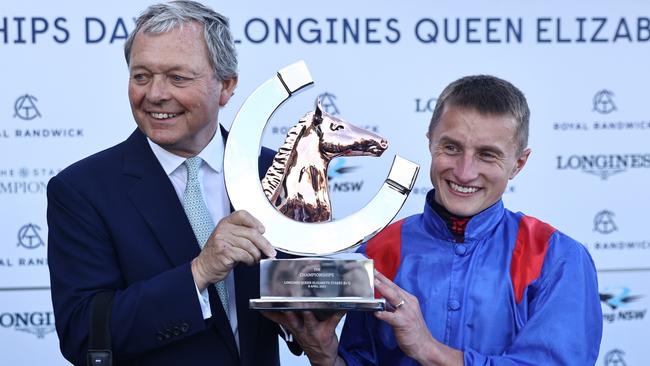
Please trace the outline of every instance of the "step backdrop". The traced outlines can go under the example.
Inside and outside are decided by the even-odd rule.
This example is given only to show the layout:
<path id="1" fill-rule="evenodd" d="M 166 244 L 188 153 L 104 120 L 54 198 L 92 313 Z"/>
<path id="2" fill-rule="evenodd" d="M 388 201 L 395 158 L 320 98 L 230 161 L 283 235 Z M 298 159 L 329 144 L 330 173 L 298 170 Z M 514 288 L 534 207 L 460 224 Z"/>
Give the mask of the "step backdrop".
<path id="1" fill-rule="evenodd" d="M 360 209 L 375 195 L 388 172 L 393 155 L 398 154 L 421 164 L 422 172 L 398 219 L 420 211 L 430 184 L 428 173 L 430 161 L 425 133 L 437 95 L 451 81 L 468 74 L 489 73 L 511 81 L 525 92 L 532 110 L 530 143 L 533 153 L 524 172 L 508 186 L 504 199 L 507 206 L 545 220 L 585 244 L 598 266 L 604 325 L 604 335 L 598 365 L 648 365 L 650 350 L 641 342 L 648 337 L 650 297 L 650 233 L 648 220 L 650 164 L 650 115 L 649 106 L 650 6 L 647 0 L 629 1 L 582 0 L 578 1 L 339 1 L 303 2 L 283 1 L 210 1 L 206 3 L 230 17 L 239 52 L 240 76 L 236 95 L 221 113 L 221 122 L 228 127 L 245 98 L 279 69 L 298 60 L 306 60 L 316 84 L 279 109 L 264 133 L 263 144 L 278 148 L 288 128 L 313 107 L 318 96 L 327 112 L 387 137 L 391 148 L 380 158 L 346 158 L 335 161 L 329 175 L 335 215 L 338 219 Z M 0 365 L 67 365 L 59 352 L 51 304 L 47 262 L 46 185 L 49 179 L 74 161 L 122 141 L 134 128 L 127 97 L 127 72 L 122 49 L 125 38 L 134 27 L 134 19 L 150 1 L 7 1 L 0 4 L 0 205 Z M 308 361 L 283 353 L 283 365 L 304 365 Z"/>

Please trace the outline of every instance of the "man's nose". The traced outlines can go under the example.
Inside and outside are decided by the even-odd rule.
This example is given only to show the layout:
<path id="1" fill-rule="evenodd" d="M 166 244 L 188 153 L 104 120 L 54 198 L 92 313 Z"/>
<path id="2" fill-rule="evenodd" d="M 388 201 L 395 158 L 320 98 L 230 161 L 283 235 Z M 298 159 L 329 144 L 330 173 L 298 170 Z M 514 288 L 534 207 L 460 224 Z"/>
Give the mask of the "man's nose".
<path id="1" fill-rule="evenodd" d="M 465 153 L 456 161 L 456 165 L 454 170 L 454 174 L 459 183 L 468 183 L 472 181 L 478 177 L 478 168 L 477 163 L 472 154 Z"/>
<path id="2" fill-rule="evenodd" d="M 161 75 L 154 75 L 151 82 L 150 87 L 148 91 L 146 96 L 148 100 L 152 103 L 158 104 L 167 100 L 170 99 L 169 86 L 167 81 L 165 77 Z"/>

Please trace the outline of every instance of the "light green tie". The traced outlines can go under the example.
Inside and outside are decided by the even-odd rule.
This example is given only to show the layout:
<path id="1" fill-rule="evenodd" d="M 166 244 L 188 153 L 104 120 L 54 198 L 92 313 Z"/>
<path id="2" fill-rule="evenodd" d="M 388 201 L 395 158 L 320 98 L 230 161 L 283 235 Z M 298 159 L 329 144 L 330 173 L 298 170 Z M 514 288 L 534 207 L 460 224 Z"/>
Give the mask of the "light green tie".
<path id="1" fill-rule="evenodd" d="M 200 157 L 196 156 L 186 160 L 184 163 L 187 168 L 187 182 L 183 197 L 183 206 L 197 240 L 202 250 L 215 227 L 215 225 L 210 216 L 202 194 L 198 174 L 199 169 L 203 161 Z M 229 296 L 224 281 L 218 281 L 215 285 L 225 311 L 227 317 L 229 318 Z"/>

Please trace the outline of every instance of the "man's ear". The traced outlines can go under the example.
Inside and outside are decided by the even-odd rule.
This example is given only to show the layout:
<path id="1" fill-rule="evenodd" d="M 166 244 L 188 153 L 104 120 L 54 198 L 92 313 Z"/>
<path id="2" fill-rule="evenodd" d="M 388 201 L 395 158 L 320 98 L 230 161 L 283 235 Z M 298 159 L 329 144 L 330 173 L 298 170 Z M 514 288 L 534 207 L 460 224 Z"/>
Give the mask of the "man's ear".
<path id="1" fill-rule="evenodd" d="M 229 100 L 232 96 L 238 81 L 237 77 L 234 78 L 220 81 L 222 85 L 221 92 L 219 100 L 219 105 L 222 107 L 226 105 Z"/>
<path id="2" fill-rule="evenodd" d="M 520 155 L 517 159 L 515 163 L 514 167 L 508 179 L 512 179 L 522 170 L 526 163 L 531 153 L 531 149 L 527 147 Z"/>

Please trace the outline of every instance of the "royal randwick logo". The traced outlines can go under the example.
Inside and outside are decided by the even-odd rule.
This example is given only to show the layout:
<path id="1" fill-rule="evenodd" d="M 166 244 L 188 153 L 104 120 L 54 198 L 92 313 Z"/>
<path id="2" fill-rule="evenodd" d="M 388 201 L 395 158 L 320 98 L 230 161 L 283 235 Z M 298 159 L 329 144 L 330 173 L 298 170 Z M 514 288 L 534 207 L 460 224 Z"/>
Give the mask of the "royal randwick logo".
<path id="1" fill-rule="evenodd" d="M 40 233 L 42 229 L 37 225 L 29 223 L 20 228 L 18 232 L 18 246 L 28 249 L 33 249 L 37 248 L 41 246 L 45 246 L 45 243 L 42 238 Z"/>
<path id="2" fill-rule="evenodd" d="M 42 116 L 37 106 L 38 99 L 34 96 L 27 93 L 26 94 L 19 96 L 16 100 L 14 104 L 14 118 L 18 117 L 23 120 L 31 120 Z"/>
<path id="3" fill-rule="evenodd" d="M 601 89 L 591 96 L 591 103 L 587 105 L 589 99 L 583 98 L 587 101 L 584 105 L 586 111 L 588 107 L 591 113 L 585 114 L 580 119 L 560 119 L 553 121 L 552 126 L 553 130 L 560 132 L 576 133 L 585 132 L 590 132 L 607 133 L 613 131 L 637 131 L 650 132 L 650 120 L 645 116 L 629 117 L 624 114 L 619 116 L 619 112 L 618 98 L 615 98 L 615 93 L 608 89 Z M 631 109 L 628 104 L 626 112 L 629 113 Z"/>
<path id="4" fill-rule="evenodd" d="M 314 106 L 315 108 L 320 98 L 321 106 L 324 110 L 327 113 L 334 116 L 340 113 L 338 108 L 336 104 L 336 96 L 328 92 L 324 92 L 318 96 L 315 102 Z"/>
<path id="5" fill-rule="evenodd" d="M 615 214 L 608 210 L 602 210 L 595 215 L 593 222 L 593 231 L 603 234 L 609 234 L 613 232 L 619 230 L 614 220 Z"/>
<path id="6" fill-rule="evenodd" d="M 627 364 L 624 358 L 625 353 L 622 350 L 618 349 L 613 349 L 606 353 L 603 360 L 605 366 L 627 366 Z"/>
<path id="7" fill-rule="evenodd" d="M 606 89 L 602 89 L 595 94 L 593 98 L 593 110 L 601 114 L 608 114 L 612 112 L 618 110 L 614 102 L 614 93 L 611 91 Z"/>
<path id="8" fill-rule="evenodd" d="M 614 212 L 608 209 L 603 209 L 595 214 L 592 223 L 592 231 L 596 233 L 601 234 L 599 238 L 589 245 L 590 251 L 601 251 L 605 250 L 610 251 L 636 250 L 647 251 L 650 247 L 650 240 L 621 238 L 621 234 L 618 221 Z"/>
<path id="9" fill-rule="evenodd" d="M 26 93 L 17 97 L 13 103 L 13 111 L 12 115 L 13 119 L 17 121 L 12 129 L 10 125 L 3 124 L 1 127 L 8 127 L 0 129 L 0 140 L 12 138 L 23 139 L 49 139 L 72 138 L 84 138 L 84 129 L 76 127 L 62 127 L 58 122 L 54 128 L 47 123 L 41 123 L 41 119 L 48 120 L 43 114 L 39 104 L 39 99 L 34 94 Z M 29 121 L 24 124 L 23 121 Z"/>

